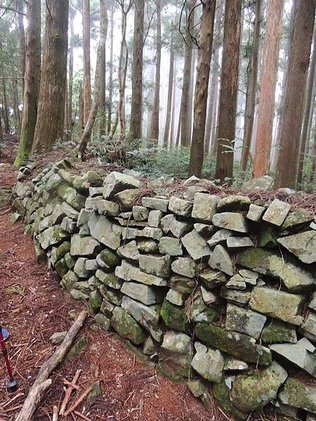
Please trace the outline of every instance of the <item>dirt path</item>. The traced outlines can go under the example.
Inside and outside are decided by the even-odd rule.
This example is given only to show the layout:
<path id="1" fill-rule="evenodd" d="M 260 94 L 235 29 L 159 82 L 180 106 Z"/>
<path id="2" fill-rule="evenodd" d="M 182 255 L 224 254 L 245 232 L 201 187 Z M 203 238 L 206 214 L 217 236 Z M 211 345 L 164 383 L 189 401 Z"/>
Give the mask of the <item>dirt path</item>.
<path id="1" fill-rule="evenodd" d="M 63 397 L 63 378 L 71 380 L 78 368 L 83 369 L 78 383 L 82 388 L 80 393 L 93 383 L 100 381 L 102 393 L 94 402 L 80 406 L 78 410 L 90 420 L 116 421 L 131 420 L 154 421 L 204 421 L 222 421 L 226 419 L 214 406 L 214 411 L 207 412 L 201 402 L 193 397 L 184 385 L 174 383 L 157 375 L 155 369 L 144 366 L 113 333 L 104 332 L 95 326 L 90 317 L 81 333 L 87 340 L 87 346 L 73 361 L 66 361 L 54 372 L 53 383 L 33 420 L 45 420 L 52 419 L 52 405 L 59 405 Z M 10 330 L 11 338 L 9 345 L 10 354 L 16 377 L 19 383 L 19 390 L 13 396 L 6 393 L 6 376 L 2 359 L 0 359 L 0 421 L 14 420 L 15 415 L 20 406 L 42 363 L 52 354 L 54 347 L 48 340 L 54 332 L 68 330 L 72 322 L 68 314 L 70 310 L 79 310 L 85 304 L 76 302 L 58 287 L 57 282 L 44 266 L 36 263 L 32 240 L 24 234 L 23 223 L 11 224 L 9 209 L 0 206 L 0 321 Z M 0 188 L 14 183 L 15 178 L 11 167 L 0 167 Z M 80 416 L 68 416 L 68 420 L 83 420 Z"/>

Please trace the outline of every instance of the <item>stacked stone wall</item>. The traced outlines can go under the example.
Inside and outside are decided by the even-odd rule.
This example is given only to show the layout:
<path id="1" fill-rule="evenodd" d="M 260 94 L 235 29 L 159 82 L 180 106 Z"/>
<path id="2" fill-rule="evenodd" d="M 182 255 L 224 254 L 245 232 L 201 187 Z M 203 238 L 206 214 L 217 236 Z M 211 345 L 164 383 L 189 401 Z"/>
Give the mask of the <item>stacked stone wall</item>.
<path id="1" fill-rule="evenodd" d="M 87 300 L 97 323 L 107 330 L 112 329 L 157 363 L 160 371 L 174 379 L 184 379 L 193 394 L 208 404 L 211 390 L 224 409 L 239 419 L 246 419 L 251 412 L 265 410 L 277 413 L 279 419 L 299 419 L 316 420 L 316 352 L 316 231 L 315 216 L 304 210 L 291 210 L 289 205 L 276 199 L 270 204 L 252 203 L 248 197 L 236 195 L 222 198 L 202 191 L 197 182 L 193 201 L 178 197 L 143 197 L 142 181 L 129 175 L 113 172 L 104 178 L 92 170 L 80 175 L 72 174 L 69 161 L 64 160 L 47 168 L 31 180 L 17 182 L 13 206 L 25 217 L 26 229 L 33 237 L 39 260 L 47 259 L 50 268 L 56 274 L 62 288 L 66 289 L 74 299 Z"/>

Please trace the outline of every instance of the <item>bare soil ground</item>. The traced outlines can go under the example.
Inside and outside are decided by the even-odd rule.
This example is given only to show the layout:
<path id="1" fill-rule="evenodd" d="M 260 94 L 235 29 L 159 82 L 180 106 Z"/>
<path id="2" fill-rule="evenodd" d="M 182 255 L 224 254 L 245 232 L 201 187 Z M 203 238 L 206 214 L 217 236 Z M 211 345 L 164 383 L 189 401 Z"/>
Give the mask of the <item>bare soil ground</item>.
<path id="1" fill-rule="evenodd" d="M 71 381 L 77 369 L 83 369 L 79 380 L 80 394 L 93 383 L 100 381 L 102 393 L 97 399 L 89 403 L 85 401 L 77 408 L 78 412 L 68 417 L 69 420 L 114 421 L 133 420 L 152 421 L 223 421 L 229 419 L 215 406 L 208 412 L 201 402 L 193 397 L 184 384 L 176 384 L 158 375 L 155 368 L 144 366 L 114 333 L 105 332 L 95 326 L 90 316 L 79 336 L 85 336 L 88 344 L 76 358 L 70 361 L 65 360 L 52 375 L 53 383 L 36 413 L 34 420 L 52 420 L 52 406 L 61 404 L 64 394 L 64 379 Z M 9 395 L 6 390 L 7 375 L 4 369 L 3 360 L 0 355 L 0 421 L 14 420 L 42 364 L 55 350 L 49 339 L 53 333 L 68 330 L 73 322 L 68 314 L 70 310 L 78 311 L 85 305 L 71 299 L 64 291 L 59 288 L 58 283 L 44 265 L 37 264 L 31 238 L 24 234 L 24 227 L 22 223 L 12 224 L 10 220 L 10 207 L 0 205 L 0 322 L 10 330 L 9 353 L 19 387 L 18 392 Z M 0 165 L 0 188 L 13 186 L 17 177 L 10 165 Z M 70 402 L 75 402 L 76 396 L 74 391 Z"/>

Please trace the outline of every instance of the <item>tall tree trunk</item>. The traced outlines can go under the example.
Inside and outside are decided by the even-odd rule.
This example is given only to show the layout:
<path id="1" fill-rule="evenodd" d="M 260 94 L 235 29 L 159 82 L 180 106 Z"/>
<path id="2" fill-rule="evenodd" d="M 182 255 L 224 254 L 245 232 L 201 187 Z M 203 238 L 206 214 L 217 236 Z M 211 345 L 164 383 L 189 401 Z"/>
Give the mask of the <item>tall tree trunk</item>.
<path id="1" fill-rule="evenodd" d="M 10 123 L 8 106 L 7 95 L 7 90 L 6 81 L 4 75 L 3 65 L 1 63 L 0 74 L 1 76 L 2 74 L 2 96 L 3 106 L 2 110 L 4 123 L 4 131 L 6 134 L 10 133 Z M 1 45 L 0 50 L 2 50 L 2 46 Z"/>
<path id="2" fill-rule="evenodd" d="M 90 0 L 82 0 L 82 16 L 83 38 L 83 55 L 84 75 L 83 73 L 84 81 L 84 125 L 88 121 L 91 105 L 91 82 L 90 49 Z"/>
<path id="3" fill-rule="evenodd" d="M 187 2 L 187 31 L 185 39 L 185 50 L 184 65 L 183 74 L 182 89 L 180 109 L 179 120 L 180 118 L 180 138 L 181 146 L 190 146 L 191 136 L 191 127 L 189 127 L 189 113 L 192 113 L 192 110 L 190 106 L 190 96 L 193 72 L 192 71 L 192 64 L 193 50 L 192 39 L 190 34 L 194 25 L 194 7 L 197 0 L 191 0 Z"/>
<path id="4" fill-rule="evenodd" d="M 73 51 L 74 47 L 74 21 L 75 11 L 70 3 L 69 8 L 69 18 L 70 36 L 68 52 L 69 61 L 68 62 L 68 94 L 66 100 L 66 110 L 67 108 L 66 117 L 66 121 L 65 125 L 67 133 L 67 140 L 71 140 L 73 125 L 73 67 L 74 55 Z"/>
<path id="5" fill-rule="evenodd" d="M 227 180 L 231 181 L 233 176 L 234 143 L 235 139 L 236 112 L 237 108 L 238 77 L 241 22 L 241 0 L 231 0 L 225 6 L 224 38 L 223 47 L 223 53 L 221 77 L 221 84 L 219 108 L 217 143 L 217 156 L 215 178 L 223 182 Z"/>
<path id="6" fill-rule="evenodd" d="M 32 152 L 37 152 L 50 150 L 57 139 L 61 139 L 63 136 L 65 99 L 67 64 L 68 30 L 68 20 L 69 0 L 60 1 L 56 0 L 46 0 L 47 7 L 45 37 L 41 79 L 38 106 L 37 120 L 35 130 Z"/>
<path id="7" fill-rule="evenodd" d="M 99 102 L 101 114 L 100 119 L 100 126 L 99 128 L 100 132 L 100 136 L 104 135 L 106 131 L 106 41 L 108 28 L 108 24 L 107 7 L 106 0 L 100 0 L 100 31 L 102 35 L 100 39 L 101 57 L 100 62 L 101 60 L 100 67 L 100 87 L 99 85 L 100 93 Z"/>
<path id="8" fill-rule="evenodd" d="M 275 103 L 275 91 L 277 79 L 278 68 L 279 48 L 282 20 L 282 15 L 284 0 L 271 0 L 268 2 L 267 19 L 267 24 L 264 44 L 263 61 L 263 70 L 261 78 L 261 82 L 258 117 L 258 123 L 256 133 L 256 143 L 254 159 L 253 172 L 254 177 L 259 177 L 268 173 L 269 169 L 270 156 L 272 140 L 273 126 Z"/>
<path id="9" fill-rule="evenodd" d="M 288 65 L 288 72 L 287 83 L 285 92 L 284 109 L 281 122 L 280 143 L 280 147 L 277 164 L 277 172 L 275 182 L 275 188 L 286 187 L 294 188 L 296 183 L 299 157 L 299 145 L 303 119 L 304 99 L 303 93 L 306 87 L 309 61 L 315 14 L 315 1 L 295 0 L 293 6 L 295 8 L 293 34 L 289 56 Z M 284 155 L 286 153 L 286 160 Z"/>
<path id="10" fill-rule="evenodd" d="M 163 143 L 163 147 L 168 147 L 168 142 L 170 134 L 171 113 L 172 107 L 173 84 L 174 74 L 174 39 L 173 41 L 174 34 L 172 29 L 171 38 L 170 50 L 169 71 L 168 92 L 167 104 L 166 115 L 166 119 L 164 132 Z"/>
<path id="11" fill-rule="evenodd" d="M 172 149 L 177 144 L 174 141 L 174 133 L 175 123 L 176 103 L 176 76 L 177 72 L 176 65 L 176 59 L 174 62 L 174 69 L 173 86 L 173 91 L 172 100 L 171 113 L 170 132 L 168 143 L 169 149 Z"/>
<path id="12" fill-rule="evenodd" d="M 82 159 L 84 159 L 86 149 L 91 137 L 92 131 L 96 118 L 98 109 L 100 102 L 100 95 L 101 91 L 100 86 L 101 86 L 104 75 L 101 73 L 103 64 L 102 62 L 103 58 L 103 48 L 105 43 L 106 37 L 106 32 L 101 31 L 99 44 L 97 52 L 97 58 L 95 76 L 94 93 L 94 97 L 88 120 L 83 131 L 78 148 L 79 156 Z"/>
<path id="13" fill-rule="evenodd" d="M 26 52 L 26 41 L 25 36 L 24 21 L 23 17 L 24 7 L 24 0 L 18 0 L 17 3 L 18 20 L 19 36 L 20 51 L 21 59 L 21 64 L 22 86 L 22 90 L 24 93 L 24 78 L 25 74 Z"/>
<path id="14" fill-rule="evenodd" d="M 161 34 L 161 0 L 157 0 L 156 5 L 157 20 L 156 39 L 156 56 L 155 75 L 154 92 L 154 96 L 152 112 L 150 130 L 149 134 L 149 138 L 154 139 L 159 139 L 159 122 L 160 100 L 160 80 L 161 68 L 160 70 L 161 64 L 161 49 L 162 45 Z"/>
<path id="15" fill-rule="evenodd" d="M 79 104 L 79 125 L 81 130 L 83 131 L 84 129 L 84 102 L 83 95 L 84 97 L 83 87 L 81 83 L 80 82 L 79 91 L 79 96 L 78 100 Z"/>
<path id="16" fill-rule="evenodd" d="M 33 141 L 37 116 L 37 108 L 40 82 L 41 60 L 41 0 L 29 0 L 28 5 L 27 14 L 28 28 L 27 26 L 26 49 L 27 52 L 26 57 L 25 83 L 21 130 L 19 146 L 16 158 L 14 164 L 15 168 L 21 166 L 26 160 L 31 152 Z"/>
<path id="17" fill-rule="evenodd" d="M 107 127 L 107 133 L 109 134 L 111 133 L 112 113 L 112 108 L 113 86 L 113 53 L 114 31 L 114 7 L 112 4 L 111 11 L 111 24 L 110 45 L 110 53 L 109 74 L 109 89 L 108 106 Z"/>
<path id="18" fill-rule="evenodd" d="M 196 81 L 195 88 L 193 129 L 190 156 L 189 171 L 189 175 L 201 176 L 204 157 L 204 141 L 206 117 L 207 105 L 207 97 L 212 49 L 215 12 L 216 8 L 216 0 L 208 0 L 203 3 L 203 8 L 201 24 L 201 32 L 199 45 L 197 69 Z"/>
<path id="19" fill-rule="evenodd" d="M 134 0 L 135 7 L 134 22 L 134 31 L 133 54 L 132 79 L 132 87 L 131 110 L 130 133 L 132 139 L 140 139 L 142 136 L 142 90 L 143 68 L 143 49 L 144 27 L 144 0 Z"/>
<path id="20" fill-rule="evenodd" d="M 302 181 L 305 155 L 306 151 L 306 147 L 308 143 L 308 129 L 310 125 L 310 121 L 312 118 L 312 113 L 314 98 L 314 89 L 316 62 L 316 31 L 314 31 L 313 42 L 313 52 L 311 61 L 306 94 L 306 99 L 304 115 L 303 125 L 300 144 L 299 157 L 298 172 L 297 185 L 300 186 Z"/>
<path id="21" fill-rule="evenodd" d="M 14 106 L 13 107 L 14 111 L 15 123 L 15 128 L 17 132 L 20 132 L 21 125 L 20 112 L 19 108 L 18 89 L 18 82 L 16 78 L 14 79 L 12 79 L 12 88 L 13 102 Z"/>
<path id="22" fill-rule="evenodd" d="M 245 110 L 244 133 L 241 161 L 241 170 L 246 172 L 250 149 L 253 130 L 254 117 L 256 97 L 257 78 L 258 70 L 258 53 L 259 49 L 260 27 L 260 12 L 261 0 L 256 0 L 255 5 L 255 15 L 253 35 L 253 44 L 247 72 L 247 84 L 246 105 Z"/>
<path id="23" fill-rule="evenodd" d="M 211 109 L 212 113 L 210 119 L 211 117 L 211 121 L 210 142 L 210 146 L 209 150 L 213 153 L 217 152 L 216 151 L 216 145 L 217 123 L 217 112 L 218 108 L 219 90 L 219 50 L 217 50 L 214 56 L 213 66 L 214 72 L 211 82 L 214 86 L 212 86 L 212 104 Z"/>

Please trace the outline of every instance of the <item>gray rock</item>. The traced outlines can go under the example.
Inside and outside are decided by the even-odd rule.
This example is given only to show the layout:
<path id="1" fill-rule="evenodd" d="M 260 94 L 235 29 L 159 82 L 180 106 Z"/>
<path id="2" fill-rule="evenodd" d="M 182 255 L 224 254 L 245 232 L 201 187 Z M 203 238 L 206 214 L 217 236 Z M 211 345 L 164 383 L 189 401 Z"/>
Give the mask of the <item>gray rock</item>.
<path id="1" fill-rule="evenodd" d="M 241 248 L 252 247 L 255 245 L 249 237 L 230 237 L 228 238 L 227 239 L 227 246 L 229 249 L 232 248 Z"/>
<path id="2" fill-rule="evenodd" d="M 265 406 L 270 402 L 277 397 L 278 390 L 288 377 L 287 373 L 284 368 L 274 361 L 273 361 L 270 367 L 260 371 L 255 371 L 250 374 L 236 376 L 231 393 L 231 401 L 235 407 L 245 413 L 259 409 Z"/>
<path id="3" fill-rule="evenodd" d="M 264 192 L 273 190 L 273 185 L 274 181 L 273 178 L 267 175 L 265 175 L 260 177 L 254 178 L 244 183 L 243 184 L 241 188 L 243 192 L 249 192 L 260 191 Z"/>
<path id="4" fill-rule="evenodd" d="M 236 359 L 232 357 L 228 357 L 225 362 L 224 367 L 224 371 L 246 371 L 249 369 L 249 365 L 243 361 L 241 360 Z"/>
<path id="5" fill-rule="evenodd" d="M 169 290 L 166 296 L 166 300 L 167 300 L 171 303 L 177 306 L 183 306 L 184 302 L 184 299 L 183 294 L 173 289 L 169 289 Z"/>
<path id="6" fill-rule="evenodd" d="M 291 343 L 296 343 L 297 341 L 296 329 L 287 325 L 280 321 L 276 320 L 272 320 L 267 326 L 265 326 L 262 332 L 261 338 L 263 342 L 272 344 L 275 343 L 284 343 L 282 342 Z"/>
<path id="7" fill-rule="evenodd" d="M 63 278 L 60 285 L 68 291 L 70 291 L 74 286 L 78 280 L 78 278 L 74 272 L 70 270 L 63 276 Z"/>
<path id="8" fill-rule="evenodd" d="M 247 214 L 246 217 L 248 219 L 255 222 L 259 222 L 265 210 L 265 207 L 254 204 L 250 204 L 250 206 Z"/>
<path id="9" fill-rule="evenodd" d="M 121 336 L 128 339 L 137 346 L 145 341 L 145 334 L 143 330 L 139 325 L 134 319 L 133 317 L 128 314 L 125 310 L 120 307 L 116 307 L 113 311 L 111 319 L 111 324 L 114 330 Z"/>
<path id="10" fill-rule="evenodd" d="M 155 349 L 156 349 L 155 345 L 151 337 L 150 336 L 145 340 L 143 348 L 143 353 L 146 355 L 153 355 L 155 353 Z"/>
<path id="11" fill-rule="evenodd" d="M 210 256 L 211 252 L 211 251 L 208 246 L 204 239 L 194 230 L 192 231 L 181 238 L 182 243 L 185 248 L 189 254 L 193 259 L 194 260 L 201 260 Z"/>
<path id="12" fill-rule="evenodd" d="M 79 216 L 79 212 L 69 205 L 68 203 L 64 202 L 62 204 L 62 210 L 65 214 L 65 215 L 74 220 L 77 220 Z"/>
<path id="13" fill-rule="evenodd" d="M 204 238 L 205 238 L 209 239 L 214 232 L 215 228 L 213 225 L 206 224 L 200 223 L 195 223 L 194 225 L 194 229 Z"/>
<path id="14" fill-rule="evenodd" d="M 192 360 L 191 365 L 194 369 L 198 373 L 205 379 L 211 382 L 219 383 L 222 380 L 224 364 L 224 358 L 219 350 L 213 350 L 205 346 L 196 341 L 194 345 L 196 352 Z"/>
<path id="15" fill-rule="evenodd" d="M 171 288 L 177 291 L 182 294 L 191 294 L 194 289 L 196 285 L 194 279 L 185 277 L 179 275 L 175 275 L 170 278 L 169 284 L 170 288 Z"/>
<path id="16" fill-rule="evenodd" d="M 308 383 L 302 379 L 288 378 L 283 388 L 279 394 L 279 398 L 283 404 L 289 405 L 296 408 L 301 408 L 313 413 L 316 414 L 316 386 Z"/>
<path id="17" fill-rule="evenodd" d="M 125 259 L 130 260 L 136 262 L 138 262 L 140 254 L 139 253 L 137 246 L 136 241 L 131 241 L 122 246 L 117 249 L 117 254 L 121 257 Z"/>
<path id="18" fill-rule="evenodd" d="M 316 230 L 316 222 L 312 222 L 310 225 L 310 228 L 314 230 Z"/>
<path id="19" fill-rule="evenodd" d="M 105 299 L 103 299 L 100 310 L 103 313 L 108 317 L 110 318 L 115 307 L 111 302 Z"/>
<path id="20" fill-rule="evenodd" d="M 103 196 L 103 187 L 89 187 L 89 197 Z"/>
<path id="21" fill-rule="evenodd" d="M 201 193 L 196 193 L 194 196 L 194 200 L 192 212 L 192 218 L 205 222 L 209 222 L 212 221 L 212 218 L 216 212 L 217 205 L 220 200 L 218 196 Z"/>
<path id="22" fill-rule="evenodd" d="M 154 227 L 158 228 L 160 224 L 161 219 L 163 214 L 160 210 L 152 210 L 149 212 L 148 219 L 148 224 L 150 227 Z"/>
<path id="23" fill-rule="evenodd" d="M 175 196 L 172 196 L 169 201 L 169 207 L 168 205 L 169 211 L 170 211 L 175 214 L 181 216 L 190 216 L 192 210 L 193 204 L 192 202 L 185 200 L 182 199 Z"/>
<path id="24" fill-rule="evenodd" d="M 207 242 L 207 244 L 211 247 L 213 247 L 219 244 L 225 243 L 226 240 L 234 234 L 232 231 L 224 229 L 219 229 Z"/>
<path id="25" fill-rule="evenodd" d="M 165 374 L 171 376 L 177 376 L 189 377 L 192 357 L 192 345 L 191 340 L 189 336 L 185 334 L 169 331 L 165 333 L 163 338 L 163 342 L 161 346 L 160 355 L 161 361 L 160 366 Z"/>
<path id="26" fill-rule="evenodd" d="M 167 284 L 166 279 L 142 272 L 140 269 L 134 266 L 123 260 L 120 266 L 117 266 L 115 270 L 115 275 L 122 279 L 126 281 L 136 281 L 147 285 L 166 286 Z"/>
<path id="27" fill-rule="evenodd" d="M 148 218 L 149 212 L 147 208 L 142 206 L 133 206 L 132 212 L 133 214 L 133 218 L 137 221 L 146 221 Z"/>
<path id="28" fill-rule="evenodd" d="M 111 324 L 110 319 L 103 314 L 101 313 L 97 313 L 94 317 L 95 322 L 104 330 L 109 332 Z"/>
<path id="29" fill-rule="evenodd" d="M 243 233 L 247 233 L 248 229 L 244 215 L 240 214 L 241 213 L 229 212 L 221 212 L 223 213 L 218 213 L 213 216 L 212 221 L 213 224 L 218 227 L 227 229 L 233 231 Z"/>
<path id="30" fill-rule="evenodd" d="M 53 226 L 47 229 L 37 236 L 37 239 L 44 250 L 46 250 L 52 246 L 59 244 L 68 238 L 69 234 L 66 232 L 62 230 L 60 226 Z"/>
<path id="31" fill-rule="evenodd" d="M 234 276 L 230 278 L 230 279 L 226 284 L 226 288 L 230 289 L 241 290 L 245 290 L 247 289 L 247 285 L 243 278 L 239 274 L 235 274 Z"/>
<path id="32" fill-rule="evenodd" d="M 89 299 L 89 295 L 88 294 L 76 289 L 71 289 L 70 291 L 70 295 L 76 300 L 87 300 Z"/>
<path id="33" fill-rule="evenodd" d="M 202 380 L 198 379 L 192 379 L 187 382 L 187 386 L 190 391 L 194 396 L 198 398 L 202 396 L 208 392 L 207 386 L 204 384 Z"/>
<path id="34" fill-rule="evenodd" d="M 210 305 L 211 305 L 217 302 L 218 300 L 218 299 L 217 295 L 216 295 L 210 291 L 206 290 L 202 285 L 201 287 L 201 292 L 202 298 L 205 304 Z"/>
<path id="35" fill-rule="evenodd" d="M 71 243 L 70 254 L 73 256 L 92 256 L 96 254 L 100 251 L 101 247 L 100 243 L 92 237 L 83 237 L 78 234 L 74 234 L 71 239 Z"/>
<path id="36" fill-rule="evenodd" d="M 76 222 L 72 220 L 72 219 L 68 217 L 64 217 L 61 223 L 61 228 L 65 231 L 71 234 L 75 232 L 77 228 L 77 226 Z"/>
<path id="37" fill-rule="evenodd" d="M 277 279 L 280 279 L 289 291 L 299 291 L 304 289 L 313 287 L 315 284 L 312 274 L 290 262 L 287 262 L 284 256 L 266 249 L 254 248 L 242 252 L 239 254 L 238 263 L 247 268 L 252 269 L 261 274 L 271 276 Z"/>
<path id="38" fill-rule="evenodd" d="M 251 293 L 247 291 L 242 291 L 234 290 L 226 288 L 222 288 L 221 291 L 221 297 L 225 298 L 228 302 L 230 302 L 240 304 L 246 304 L 250 301 L 251 295 Z"/>
<path id="39" fill-rule="evenodd" d="M 137 241 L 137 248 L 140 253 L 154 253 L 158 252 L 158 245 L 157 241 L 150 239 L 141 239 Z M 167 254 L 169 253 L 164 253 Z"/>
<path id="40" fill-rule="evenodd" d="M 226 318 L 226 322 L 225 326 L 227 330 L 230 330 L 238 332 L 247 334 L 257 339 L 260 337 L 263 328 L 267 319 L 266 317 L 261 314 L 236 306 L 237 305 L 228 304 L 227 307 Z"/>
<path id="41" fill-rule="evenodd" d="M 182 256 L 183 254 L 182 246 L 180 241 L 178 238 L 168 237 L 161 237 L 160 241 L 159 242 L 159 252 L 162 254 L 166 254 L 170 256 Z"/>
<path id="42" fill-rule="evenodd" d="M 203 299 L 200 291 L 197 291 L 194 295 L 190 297 L 190 304 L 187 309 L 186 313 L 189 319 L 196 323 L 199 322 L 211 322 L 215 320 L 218 315 L 218 312 L 216 308 L 212 307 L 206 305 Z"/>
<path id="43" fill-rule="evenodd" d="M 314 292 L 312 296 L 312 298 L 309 304 L 308 303 L 308 307 L 312 309 L 312 310 L 316 310 L 316 292 Z"/>
<path id="44" fill-rule="evenodd" d="M 89 197 L 86 201 L 85 205 L 85 209 L 87 212 L 91 212 L 95 211 L 103 215 L 116 216 L 118 215 L 120 211 L 119 206 L 117 203 L 98 197 L 92 197 L 94 198 Z"/>
<path id="45" fill-rule="evenodd" d="M 132 299 L 128 297 L 124 296 L 122 300 L 122 304 L 121 305 L 123 309 L 127 312 L 138 322 L 149 331 L 149 327 L 157 326 L 159 319 L 159 306 L 151 305 L 152 306 L 147 306 Z"/>
<path id="46" fill-rule="evenodd" d="M 209 260 L 209 265 L 214 269 L 218 269 L 228 275 L 232 276 L 234 272 L 233 264 L 231 259 L 229 255 L 225 249 L 221 245 L 217 245 L 213 251 Z"/>
<path id="47" fill-rule="evenodd" d="M 159 210 L 162 212 L 167 212 L 168 208 L 169 200 L 167 199 L 157 198 L 143 197 L 142 201 L 142 205 L 148 208 L 152 209 Z"/>
<path id="48" fill-rule="evenodd" d="M 49 338 L 50 342 L 54 345 L 58 345 L 62 343 L 65 338 L 67 331 L 62 331 L 64 332 L 56 332 Z"/>
<path id="49" fill-rule="evenodd" d="M 287 203 L 281 201 L 275 198 L 266 211 L 262 219 L 265 221 L 277 226 L 281 226 L 285 220 L 285 219 L 290 211 L 291 206 Z"/>
<path id="50" fill-rule="evenodd" d="M 138 231 L 137 236 L 138 237 L 142 237 L 149 238 L 159 241 L 162 236 L 163 235 L 162 230 L 158 228 L 146 227 L 141 230 Z"/>
<path id="51" fill-rule="evenodd" d="M 126 227 L 128 228 L 122 228 L 122 239 L 125 240 L 129 240 L 134 239 L 136 238 L 138 233 L 138 229 L 134 228 Z"/>
<path id="52" fill-rule="evenodd" d="M 314 215 L 310 212 L 306 210 L 302 209 L 298 209 L 300 210 L 295 210 L 290 212 L 283 223 L 281 228 L 284 229 L 289 229 L 308 226 L 309 223 L 314 220 Z"/>
<path id="53" fill-rule="evenodd" d="M 76 275 L 80 278 L 89 278 L 91 274 L 91 272 L 85 269 L 85 267 L 87 259 L 83 257 L 79 257 L 76 262 L 74 267 L 74 271 Z"/>
<path id="54" fill-rule="evenodd" d="M 277 239 L 279 243 L 293 254 L 299 258 L 303 263 L 311 264 L 316 262 L 316 232 L 313 230 L 303 232 Z"/>
<path id="55" fill-rule="evenodd" d="M 180 257 L 174 261 L 171 265 L 171 268 L 173 272 L 180 275 L 188 278 L 192 278 L 195 276 L 196 270 L 196 264 L 193 259 L 188 258 Z"/>
<path id="56" fill-rule="evenodd" d="M 226 284 L 227 280 L 225 274 L 219 271 L 215 270 L 207 270 L 199 274 L 199 278 L 204 287 L 209 290 L 209 289 L 213 289 L 219 286 Z"/>
<path id="57" fill-rule="evenodd" d="M 303 338 L 294 344 L 288 343 L 278 344 L 274 344 L 269 346 L 272 351 L 290 361 L 302 369 L 306 371 L 314 377 L 316 377 L 316 355 L 314 354 L 315 348 L 313 344 L 306 338 Z"/>
<path id="58" fill-rule="evenodd" d="M 91 216 L 91 213 L 88 212 L 83 209 L 80 210 L 79 215 L 77 221 L 77 226 L 80 227 L 85 225 L 89 223 L 88 222 Z"/>
<path id="59" fill-rule="evenodd" d="M 301 313 L 301 308 L 304 301 L 304 297 L 299 295 L 290 294 L 285 292 L 267 288 L 255 287 L 252 292 L 249 304 L 250 308 L 254 310 L 289 323 L 295 325 L 301 325 L 303 320 Z"/>
<path id="60" fill-rule="evenodd" d="M 129 211 L 131 209 L 138 199 L 140 194 L 140 189 L 127 189 L 115 194 L 113 199 L 118 202 L 119 206 L 120 204 L 120 209 L 123 210 Z"/>
<path id="61" fill-rule="evenodd" d="M 111 198 L 117 193 L 127 189 L 135 189 L 140 187 L 140 181 L 131 176 L 116 172 L 112 172 L 105 178 L 103 186 L 104 187 L 103 191 L 103 195 L 105 199 Z"/>
<path id="62" fill-rule="evenodd" d="M 96 278 L 101 282 L 108 287 L 118 290 L 120 290 L 122 286 L 123 282 L 123 281 L 117 278 L 114 274 L 110 274 L 106 273 L 99 269 L 95 272 L 95 274 Z"/>
<path id="63" fill-rule="evenodd" d="M 170 275 L 170 256 L 166 255 L 162 256 L 144 255 L 139 255 L 139 265 L 140 269 L 146 273 L 165 278 L 168 278 Z"/>
<path id="64" fill-rule="evenodd" d="M 311 311 L 307 316 L 302 325 L 301 330 L 304 335 L 305 336 L 313 341 L 316 341 L 316 312 Z"/>
<path id="65" fill-rule="evenodd" d="M 251 202 L 249 198 L 247 196 L 235 195 L 230 195 L 223 198 L 218 202 L 217 206 L 217 210 L 218 212 L 233 211 L 238 211 L 247 210 L 249 207 Z"/>
<path id="66" fill-rule="evenodd" d="M 101 215 L 98 216 L 96 213 L 93 213 L 88 222 L 89 229 L 92 236 L 93 237 L 111 249 L 115 250 L 119 248 L 121 244 L 121 230 L 116 226 L 109 221 L 105 216 Z"/>
<path id="67" fill-rule="evenodd" d="M 256 285 L 259 277 L 258 273 L 255 272 L 250 270 L 244 269 L 240 269 L 239 272 L 240 276 L 243 278 L 246 283 L 252 285 Z"/>
<path id="68" fill-rule="evenodd" d="M 96 259 L 89 259 L 91 260 L 86 260 L 85 265 L 85 269 L 88 271 L 96 271 L 98 268 L 98 264 Z"/>

